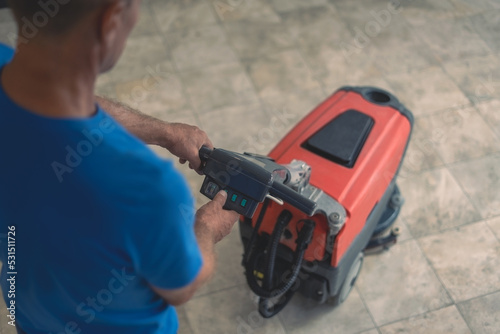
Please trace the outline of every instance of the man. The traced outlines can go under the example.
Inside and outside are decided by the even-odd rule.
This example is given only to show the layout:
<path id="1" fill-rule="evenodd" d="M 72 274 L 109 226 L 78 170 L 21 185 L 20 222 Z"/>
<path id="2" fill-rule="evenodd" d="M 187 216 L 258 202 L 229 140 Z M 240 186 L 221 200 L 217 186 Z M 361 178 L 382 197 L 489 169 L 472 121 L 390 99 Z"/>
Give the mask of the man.
<path id="1" fill-rule="evenodd" d="M 160 160 L 143 143 L 162 145 L 196 170 L 201 166 L 197 151 L 203 145 L 212 146 L 205 133 L 195 127 L 179 124 L 168 124 L 94 97 L 94 86 L 97 75 L 111 69 L 121 54 L 127 37 L 137 20 L 141 0 L 57 0 L 51 1 L 13 0 L 9 2 L 19 26 L 40 11 L 40 3 L 51 3 L 58 12 L 32 37 L 21 30 L 16 52 L 11 61 L 9 51 L 0 50 L 0 105 L 0 233 L 11 236 L 0 244 L 0 254 L 3 265 L 1 282 L 11 321 L 21 333 L 176 333 L 178 325 L 174 306 L 185 303 L 214 271 L 214 245 L 229 233 L 237 217 L 236 213 L 221 209 L 227 197 L 223 191 L 212 201 L 191 215 L 194 203 L 186 182 L 170 162 Z"/>

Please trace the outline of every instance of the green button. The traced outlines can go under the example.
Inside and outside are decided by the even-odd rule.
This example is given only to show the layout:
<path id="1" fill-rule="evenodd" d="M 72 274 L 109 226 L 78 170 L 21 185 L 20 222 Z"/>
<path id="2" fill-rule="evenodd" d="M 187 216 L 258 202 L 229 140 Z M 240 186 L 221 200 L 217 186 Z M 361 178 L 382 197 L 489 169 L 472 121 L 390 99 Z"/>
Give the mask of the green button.
<path id="1" fill-rule="evenodd" d="M 231 198 L 232 203 L 233 202 L 237 202 L 236 201 L 238 197 L 238 195 L 237 194 L 233 194 Z"/>
<path id="2" fill-rule="evenodd" d="M 247 203 L 247 199 L 243 199 L 240 204 L 242 207 L 245 207 Z"/>

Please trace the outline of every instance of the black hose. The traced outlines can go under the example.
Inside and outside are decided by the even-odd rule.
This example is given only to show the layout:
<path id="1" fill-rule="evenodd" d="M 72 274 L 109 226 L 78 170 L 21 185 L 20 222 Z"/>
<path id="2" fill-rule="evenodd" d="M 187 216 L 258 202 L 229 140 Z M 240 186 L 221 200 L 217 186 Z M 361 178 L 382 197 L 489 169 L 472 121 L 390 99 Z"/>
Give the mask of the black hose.
<path id="1" fill-rule="evenodd" d="M 263 282 L 263 286 L 260 286 L 257 281 L 254 274 L 254 270 L 257 266 L 257 263 L 261 254 L 258 254 L 250 258 L 247 264 L 245 272 L 248 284 L 254 293 L 263 298 L 276 298 L 281 296 L 291 288 L 297 279 L 305 252 L 312 238 L 315 225 L 313 221 L 305 221 L 307 222 L 301 230 L 297 239 L 297 247 L 294 254 L 294 262 L 292 266 L 292 273 L 289 279 L 288 279 L 276 288 L 271 289 L 272 281 L 268 280 L 268 276 L 272 277 L 276 256 L 276 250 L 272 254 L 268 253 L 268 261 L 266 261 L 266 270 Z M 277 230 L 280 224 L 277 224 L 275 230 Z M 271 250 L 275 248 L 272 246 Z"/>
<path id="2" fill-rule="evenodd" d="M 272 282 L 274 271 L 276 256 L 277 251 L 280 240 L 284 230 L 290 221 L 292 217 L 291 212 L 287 210 L 283 210 L 279 216 L 274 229 L 272 233 L 270 241 L 266 250 L 267 256 L 265 269 L 264 274 L 263 287 L 266 289 L 270 289 L 272 286 Z"/>
<path id="3" fill-rule="evenodd" d="M 253 261 L 248 262 L 251 266 L 246 271 L 246 275 L 247 281 L 252 291 L 260 297 L 265 298 L 276 298 L 281 296 L 291 288 L 295 282 L 297 278 L 300 271 L 302 260 L 305 253 L 305 248 L 304 250 L 296 251 L 294 258 L 293 270 L 290 278 L 285 281 L 280 285 L 273 289 L 267 288 L 263 286 L 260 286 L 256 280 L 255 276 L 251 267 L 255 268 L 258 261 L 258 255 L 253 257 Z"/>
<path id="4" fill-rule="evenodd" d="M 270 200 L 266 198 L 264 202 L 254 228 L 250 239 L 247 245 L 246 244 L 243 260 L 243 264 L 245 267 L 253 251 L 253 249 L 255 245 L 256 238 L 264 217 L 265 213 L 266 212 L 270 202 Z M 248 218 L 244 218 L 249 220 L 251 225 L 251 220 Z"/>
<path id="5" fill-rule="evenodd" d="M 245 268 L 245 275 L 249 286 L 254 293 L 260 297 L 259 304 L 259 312 L 263 317 L 268 318 L 278 313 L 290 301 L 293 296 L 294 292 L 291 288 L 295 283 L 300 272 L 303 259 L 308 246 L 312 239 L 315 223 L 310 220 L 304 220 L 304 225 L 300 231 L 298 231 L 298 236 L 296 241 L 297 245 L 294 256 L 290 277 L 277 287 L 273 287 L 274 268 L 276 263 L 277 252 L 281 237 L 286 227 L 292 218 L 291 212 L 287 210 L 283 210 L 280 214 L 277 220 L 264 252 L 257 253 L 255 252 L 258 242 L 258 233 L 270 201 L 266 199 L 264 203 L 256 223 L 249 241 L 245 248 L 245 253 L 243 257 L 243 264 Z M 255 273 L 263 256 L 265 255 L 262 285 L 259 285 Z M 279 302 L 274 304 L 273 307 L 269 307 L 270 298 L 280 298 Z"/>
<path id="6" fill-rule="evenodd" d="M 261 297 L 259 300 L 259 313 L 265 318 L 269 318 L 280 312 L 288 303 L 294 295 L 295 291 L 291 289 L 295 283 L 300 271 L 302 264 L 304 255 L 312 238 L 315 225 L 314 221 L 304 221 L 305 225 L 300 231 L 296 241 L 297 247 L 294 258 L 291 277 L 286 282 L 283 286 L 273 291 L 273 294 L 280 298 L 272 307 L 269 306 L 270 302 L 270 298 Z M 269 281 L 268 276 L 272 277 L 272 273 L 274 270 L 274 266 L 266 273 L 265 277 Z M 266 286 L 262 285 L 265 289 Z M 265 280 L 264 283 L 268 283 Z"/>

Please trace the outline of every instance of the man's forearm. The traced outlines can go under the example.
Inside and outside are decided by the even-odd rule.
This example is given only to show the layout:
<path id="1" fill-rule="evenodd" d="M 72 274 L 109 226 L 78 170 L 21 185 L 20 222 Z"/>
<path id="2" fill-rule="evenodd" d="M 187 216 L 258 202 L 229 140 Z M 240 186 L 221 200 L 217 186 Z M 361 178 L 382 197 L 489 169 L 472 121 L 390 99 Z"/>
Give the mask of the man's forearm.
<path id="1" fill-rule="evenodd" d="M 133 109 L 118 102 L 96 96 L 96 99 L 100 106 L 121 124 L 131 133 L 143 141 L 147 144 L 158 145 L 165 147 L 169 147 L 171 145 L 170 140 L 169 128 L 168 123 L 145 114 Z"/>
<path id="2" fill-rule="evenodd" d="M 216 258 L 215 245 L 214 238 L 203 222 L 197 221 L 195 224 L 195 231 L 199 247 L 202 254 L 204 263 L 199 275 L 197 279 L 196 289 L 197 289 L 211 278 L 215 270 L 216 262 Z"/>
<path id="3" fill-rule="evenodd" d="M 96 97 L 98 103 L 130 132 L 147 144 L 158 145 L 163 147 L 179 158 L 180 163 L 189 162 L 189 167 L 199 172 L 201 161 L 199 157 L 199 150 L 203 145 L 212 148 L 213 146 L 206 133 L 196 126 L 179 123 L 169 123 L 141 113 L 117 102 L 106 99 L 100 97 Z"/>
<path id="4" fill-rule="evenodd" d="M 175 306 L 179 306 L 189 301 L 194 295 L 199 288 L 211 278 L 215 270 L 216 260 L 215 245 L 213 233 L 208 229 L 206 224 L 197 218 L 195 225 L 196 238 L 203 258 L 203 265 L 195 280 L 187 286 L 176 290 L 168 290 L 152 287 L 154 291 L 170 304 Z"/>

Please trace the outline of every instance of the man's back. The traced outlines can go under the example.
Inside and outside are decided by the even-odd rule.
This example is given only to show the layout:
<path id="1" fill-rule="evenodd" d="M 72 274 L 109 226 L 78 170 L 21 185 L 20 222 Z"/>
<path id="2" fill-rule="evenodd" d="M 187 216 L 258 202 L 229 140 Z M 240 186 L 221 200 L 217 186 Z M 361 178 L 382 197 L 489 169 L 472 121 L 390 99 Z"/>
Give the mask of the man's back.
<path id="1" fill-rule="evenodd" d="M 16 236 L 16 303 L 19 324 L 29 333 L 63 332 L 68 328 L 74 332 L 109 333 L 155 333 L 164 326 L 162 333 L 174 332 L 177 326 L 173 308 L 151 290 L 148 283 L 167 289 L 181 288 L 195 278 L 201 265 L 201 259 L 192 227 L 193 217 L 189 215 L 193 206 L 192 199 L 184 180 L 174 169 L 171 163 L 162 161 L 100 109 L 93 117 L 86 119 L 53 119 L 39 116 L 15 105 L 0 88 L 0 151 L 3 155 L 0 170 L 0 220 L 2 233 L 7 233 L 8 226 L 15 226 Z M 3 262 L 7 263 L 7 249 L 4 245 L 0 250 Z M 5 265 L 2 271 L 2 280 L 8 279 L 9 267 Z M 9 286 L 4 285 L 4 297 L 8 303 Z"/>
<path id="2" fill-rule="evenodd" d="M 8 0 L 18 27 L 17 52 L 0 71 L 0 236 L 15 231 L 15 248 L 0 243 L 0 261 L 4 264 L 0 281 L 7 304 L 15 303 L 15 324 L 28 333 L 145 333 L 168 334 L 177 332 L 177 320 L 173 306 L 185 304 L 213 274 L 215 267 L 215 244 L 229 234 L 238 216 L 236 212 L 223 210 L 228 195 L 223 190 L 194 213 L 193 199 L 185 181 L 170 163 L 159 160 L 142 142 L 162 146 L 198 172 L 202 164 L 198 153 L 202 146 L 214 147 L 207 135 L 195 126 L 164 122 L 94 95 L 97 76 L 108 71 L 116 64 L 139 17 L 142 0 L 76 0 L 43 4 L 58 12 L 35 29 L 24 28 L 26 18 L 39 17 L 41 2 L 29 0 Z M 116 122 L 96 106 L 96 101 L 103 105 Z"/>

